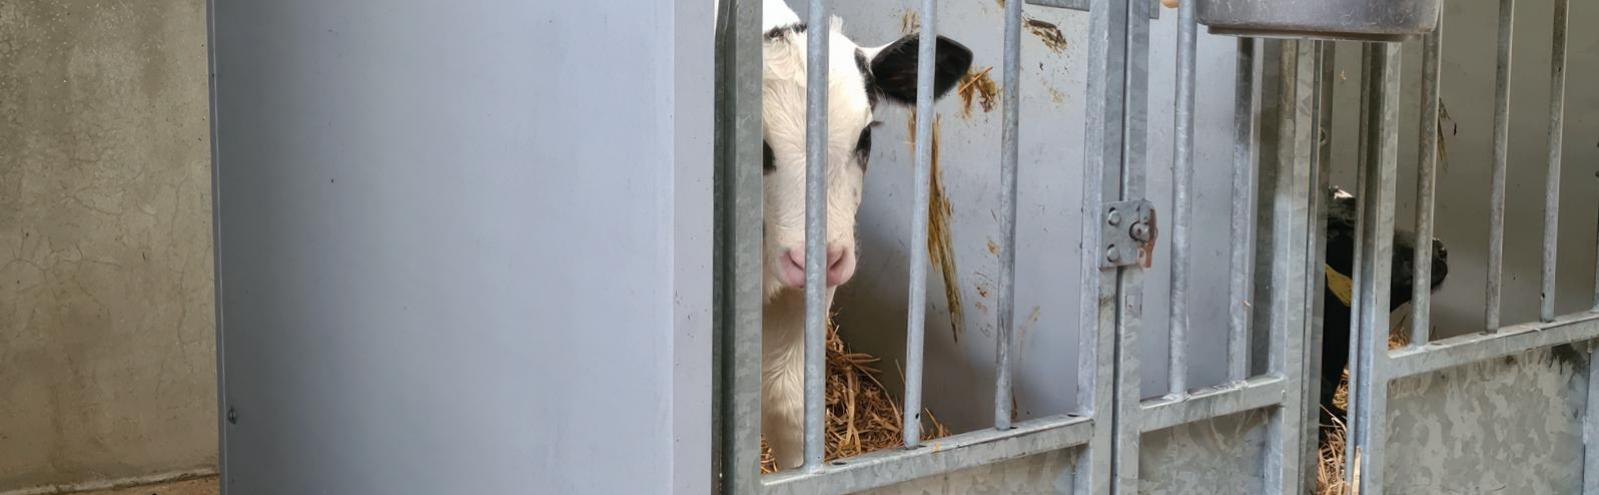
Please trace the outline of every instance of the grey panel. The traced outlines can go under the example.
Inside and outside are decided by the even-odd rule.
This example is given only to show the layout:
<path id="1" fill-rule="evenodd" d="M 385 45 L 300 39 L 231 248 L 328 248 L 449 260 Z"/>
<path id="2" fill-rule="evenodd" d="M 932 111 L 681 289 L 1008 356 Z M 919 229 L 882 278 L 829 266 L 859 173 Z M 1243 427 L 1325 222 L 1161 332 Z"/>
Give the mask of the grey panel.
<path id="1" fill-rule="evenodd" d="M 1563 346 L 1394 381 L 1390 386 L 1387 455 L 1384 482 L 1389 493 L 1404 494 L 1474 493 L 1565 494 L 1581 492 L 1583 468 L 1582 415 L 1587 394 L 1587 356 Z"/>
<path id="2" fill-rule="evenodd" d="M 711 2 L 548 2 L 384 0 L 213 0 L 220 304 L 229 424 L 224 428 L 226 487 L 236 494 L 575 493 L 704 493 L 709 490 L 710 290 L 711 34 Z"/>
<path id="3" fill-rule="evenodd" d="M 861 495 L 950 495 L 959 494 L 984 495 L 1071 494 L 1073 480 L 1073 469 L 1077 456 L 1075 448 L 1037 455 L 1012 461 L 967 469 L 864 492 Z"/>
<path id="4" fill-rule="evenodd" d="M 1149 433 L 1143 436 L 1139 474 L 1139 493 L 1149 495 L 1275 493 L 1264 489 L 1263 459 L 1269 413 L 1263 409 L 1222 417 Z"/>

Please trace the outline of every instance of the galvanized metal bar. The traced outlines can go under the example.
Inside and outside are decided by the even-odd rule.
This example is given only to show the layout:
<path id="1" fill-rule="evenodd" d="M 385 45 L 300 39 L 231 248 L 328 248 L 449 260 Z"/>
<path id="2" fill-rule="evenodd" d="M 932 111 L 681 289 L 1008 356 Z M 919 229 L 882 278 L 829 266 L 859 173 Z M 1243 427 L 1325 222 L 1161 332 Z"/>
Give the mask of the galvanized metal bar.
<path id="1" fill-rule="evenodd" d="M 1230 316 L 1228 357 L 1228 379 L 1233 382 L 1241 382 L 1249 375 L 1249 334 L 1252 315 L 1251 298 L 1254 291 L 1254 218 L 1256 153 L 1259 139 L 1256 117 L 1254 70 L 1256 44 L 1254 38 L 1239 37 L 1237 43 L 1235 86 L 1231 222 L 1231 264 L 1229 290 L 1229 310 Z"/>
<path id="2" fill-rule="evenodd" d="M 1026 0 L 1025 4 L 1045 7 L 1060 8 L 1085 12 L 1089 12 L 1091 8 L 1091 0 Z M 1149 17 L 1152 19 L 1158 19 L 1160 9 L 1149 9 Z M 1155 0 L 1144 0 L 1154 4 Z"/>
<path id="3" fill-rule="evenodd" d="M 1279 296 L 1273 299 L 1271 338 L 1268 359 L 1270 372 L 1283 376 L 1286 389 L 1298 391 L 1303 376 L 1304 342 L 1311 306 L 1306 280 L 1321 273 L 1309 261 L 1312 218 L 1309 205 L 1316 143 L 1314 113 L 1316 106 L 1315 80 L 1317 72 L 1315 43 L 1304 40 L 1284 42 L 1281 54 L 1282 73 L 1278 121 L 1277 186 L 1274 190 L 1273 269 L 1273 287 L 1279 287 Z M 1265 487 L 1268 492 L 1292 493 L 1299 487 L 1301 440 L 1303 432 L 1299 423 L 1305 398 L 1297 394 L 1285 395 L 1268 426 L 1265 462 Z"/>
<path id="4" fill-rule="evenodd" d="M 745 166 L 760 158 L 762 81 L 761 2 L 753 0 L 723 0 L 718 4 L 716 65 L 717 81 L 715 148 L 717 153 L 715 177 L 716 198 L 714 298 L 717 302 L 713 330 L 720 359 L 716 360 L 713 388 L 720 407 L 713 407 L 716 436 L 713 459 L 719 494 L 752 494 L 759 487 L 762 308 L 763 246 L 762 234 L 763 175 L 754 167 Z"/>
<path id="5" fill-rule="evenodd" d="M 1430 321 L 1432 262 L 1431 242 L 1434 237 L 1437 159 L 1439 150 L 1440 82 L 1441 47 L 1443 30 L 1441 11 L 1438 28 L 1424 36 L 1422 55 L 1421 97 L 1421 113 L 1419 131 L 1416 204 L 1415 209 L 1417 248 L 1414 252 L 1411 304 L 1411 329 L 1410 342 L 1414 345 L 1424 344 L 1430 340 Z"/>
<path id="6" fill-rule="evenodd" d="M 809 31 L 807 50 L 807 97 L 805 247 L 804 416 L 804 468 L 810 472 L 822 468 L 825 448 L 825 340 L 827 320 L 826 257 L 826 223 L 827 113 L 827 80 L 829 27 L 825 0 L 810 0 Z"/>
<path id="7" fill-rule="evenodd" d="M 1548 163 L 1545 194 L 1544 241 L 1542 257 L 1542 268 L 1540 318 L 1544 321 L 1554 320 L 1555 315 L 1557 268 L 1557 249 L 1559 234 L 1559 217 L 1564 126 L 1564 111 L 1566 95 L 1566 53 L 1569 0 L 1554 0 L 1552 39 L 1550 109 L 1548 137 Z"/>
<path id="8" fill-rule="evenodd" d="M 1190 285 L 1191 254 L 1189 229 L 1192 219 L 1192 204 L 1191 191 L 1193 184 L 1194 108 L 1195 104 L 1197 24 L 1195 12 L 1196 1 L 1181 2 L 1178 17 L 1177 52 L 1177 73 L 1175 103 L 1172 211 L 1173 227 L 1169 299 L 1170 311 L 1168 380 L 1169 386 L 1168 397 L 1179 398 L 1187 394 L 1187 335 L 1189 327 L 1188 296 Z"/>
<path id="9" fill-rule="evenodd" d="M 1074 481 L 1074 493 L 1101 494 L 1111 491 L 1116 443 L 1115 429 L 1116 355 L 1116 272 L 1100 270 L 1102 231 L 1099 221 L 1104 215 L 1105 189 L 1117 179 L 1122 158 L 1128 12 L 1128 0 L 1092 0 L 1089 24 L 1085 117 L 1084 158 L 1082 165 L 1082 205 L 1080 263 L 1078 405 L 1082 415 L 1094 418 L 1094 428 L 1087 449 L 1078 457 Z"/>
<path id="10" fill-rule="evenodd" d="M 1359 355 L 1356 364 L 1358 371 L 1351 378 L 1355 415 L 1351 425 L 1354 450 L 1347 473 L 1361 472 L 1357 487 L 1362 495 L 1381 495 L 1386 435 L 1386 407 L 1388 376 L 1384 370 L 1388 357 L 1389 307 L 1394 221 L 1395 180 L 1398 152 L 1398 102 L 1400 95 L 1400 44 L 1367 44 L 1367 109 L 1362 131 L 1366 135 L 1362 151 L 1360 243 L 1361 262 L 1357 267 L 1356 296 L 1359 301 L 1358 326 Z"/>
<path id="11" fill-rule="evenodd" d="M 998 308 L 997 323 L 999 335 L 997 345 L 994 425 L 996 429 L 1006 430 L 1012 427 L 1013 408 L 1011 351 L 1014 338 L 1014 298 L 1016 259 L 1017 180 L 1019 148 L 1020 79 L 1022 6 L 1020 1 L 1006 3 L 1006 20 L 1004 48 L 1002 102 L 1004 118 L 1002 133 L 1001 166 L 1001 211 L 999 228 L 1003 239 L 998 252 L 1000 271 L 996 296 Z"/>
<path id="12" fill-rule="evenodd" d="M 1286 381 L 1281 375 L 1264 375 L 1243 381 L 1212 388 L 1196 390 L 1182 399 L 1164 398 L 1141 403 L 1140 431 L 1145 433 L 1243 412 L 1280 405 L 1290 390 L 1286 385 Z"/>
<path id="13" fill-rule="evenodd" d="M 1526 352 L 1533 350 L 1599 338 L 1599 313 L 1581 312 L 1555 318 L 1552 322 L 1536 322 L 1507 326 L 1497 333 L 1480 333 L 1439 340 L 1426 345 L 1394 351 L 1386 368 L 1386 375 L 1392 380 Z"/>
<path id="14" fill-rule="evenodd" d="M 1493 129 L 1493 163 L 1490 196 L 1490 239 L 1485 308 L 1486 329 L 1491 332 L 1497 330 L 1501 324 L 1503 259 L 1509 131 L 1510 94 L 1512 59 L 1514 0 L 1500 0 L 1498 31 L 1497 58 Z"/>
<path id="15" fill-rule="evenodd" d="M 903 442 L 906 447 L 914 447 L 920 444 L 924 361 L 926 297 L 928 252 L 920 247 L 927 245 L 929 222 L 933 111 L 933 64 L 935 60 L 937 13 L 935 0 L 924 0 L 918 50 L 917 94 L 915 120 L 914 204 L 912 210 L 912 233 L 909 266 L 909 291 L 907 312 L 905 386 L 903 417 Z"/>
<path id="16" fill-rule="evenodd" d="M 1599 360 L 1599 343 L 1590 342 L 1588 346 L 1589 367 L 1586 372 L 1588 380 L 1582 422 L 1582 437 L 1584 448 L 1582 483 L 1582 495 L 1599 495 L 1599 364 Z"/>
<path id="17" fill-rule="evenodd" d="M 1317 181 L 1311 186 L 1310 207 L 1313 216 L 1309 265 L 1312 275 L 1306 278 L 1309 288 L 1311 316 L 1301 371 L 1300 393 L 1302 402 L 1301 423 L 1302 445 L 1300 451 L 1301 493 L 1315 493 L 1316 476 L 1309 475 L 1318 471 L 1319 463 L 1320 374 L 1324 345 L 1324 298 L 1320 296 L 1325 290 L 1326 277 L 1314 274 L 1324 266 L 1326 258 L 1326 237 L 1328 200 L 1327 187 L 1330 182 L 1333 85 L 1335 74 L 1335 43 L 1330 41 L 1317 41 L 1315 96 L 1316 102 L 1314 135 L 1316 139 L 1313 167 Z M 1345 345 L 1342 341 L 1333 345 Z"/>
<path id="18" fill-rule="evenodd" d="M 764 480 L 765 493 L 776 495 L 823 495 L 853 493 L 912 480 L 1083 445 L 1091 438 L 1095 425 L 1091 419 L 1071 416 L 1056 416 L 1017 423 L 1013 429 L 1006 431 L 986 429 L 938 439 L 935 447 L 912 449 L 890 449 L 834 462 L 815 473 L 784 472 L 772 475 Z"/>
<path id="19" fill-rule="evenodd" d="M 1144 289 L 1142 281 L 1144 272 L 1141 266 L 1126 266 L 1117 270 L 1116 300 L 1120 303 L 1116 311 L 1115 390 L 1115 458 L 1111 492 L 1120 495 L 1136 495 L 1138 491 L 1141 432 L 1139 422 L 1142 377 L 1139 338 L 1142 334 Z M 1121 200 L 1134 200 L 1147 198 L 1147 119 L 1149 44 L 1150 23 L 1146 19 L 1148 10 L 1154 7 L 1153 2 L 1130 0 L 1126 18 L 1127 38 L 1122 160 L 1120 168 Z"/>

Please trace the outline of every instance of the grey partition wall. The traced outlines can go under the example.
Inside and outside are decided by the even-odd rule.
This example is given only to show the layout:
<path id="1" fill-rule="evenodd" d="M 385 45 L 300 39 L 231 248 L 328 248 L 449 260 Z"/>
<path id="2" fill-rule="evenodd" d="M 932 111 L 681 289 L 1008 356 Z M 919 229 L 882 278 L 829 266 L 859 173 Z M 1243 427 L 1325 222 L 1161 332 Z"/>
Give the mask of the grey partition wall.
<path id="1" fill-rule="evenodd" d="M 710 331 L 711 263 L 712 2 L 699 1 L 605 2 L 362 0 L 212 0 L 212 29 L 223 472 L 229 494 L 706 493 L 710 490 L 711 364 Z"/>

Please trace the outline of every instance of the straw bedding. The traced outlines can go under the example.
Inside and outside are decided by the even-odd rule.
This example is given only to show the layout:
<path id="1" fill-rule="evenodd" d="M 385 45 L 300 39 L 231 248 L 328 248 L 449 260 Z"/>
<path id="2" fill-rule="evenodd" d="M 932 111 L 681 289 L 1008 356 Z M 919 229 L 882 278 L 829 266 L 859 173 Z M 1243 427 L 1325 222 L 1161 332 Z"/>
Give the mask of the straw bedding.
<path id="1" fill-rule="evenodd" d="M 850 352 L 840 337 L 837 326 L 830 323 L 826 342 L 827 372 L 825 395 L 826 410 L 825 433 L 826 441 L 825 458 L 829 461 L 901 446 L 903 424 L 899 399 L 891 396 L 877 377 L 882 373 L 875 367 L 881 359 L 864 353 Z M 924 410 L 923 440 L 948 436 L 950 432 L 928 411 Z M 776 472 L 777 465 L 764 441 L 762 445 L 761 468 L 763 473 Z"/>
<path id="2" fill-rule="evenodd" d="M 1321 426 L 1327 432 L 1326 439 L 1318 447 L 1318 464 L 1316 474 L 1316 495 L 1353 495 L 1355 491 L 1351 483 L 1346 483 L 1344 479 L 1347 438 L 1347 425 L 1334 418 L 1334 424 Z M 1388 345 L 1390 350 L 1398 349 L 1408 345 L 1409 328 L 1408 317 L 1404 317 L 1390 331 Z M 1341 408 L 1348 408 L 1348 372 L 1346 369 L 1342 376 L 1333 401 L 1335 405 Z M 1358 484 L 1359 474 L 1358 468 L 1353 474 L 1354 484 Z"/>

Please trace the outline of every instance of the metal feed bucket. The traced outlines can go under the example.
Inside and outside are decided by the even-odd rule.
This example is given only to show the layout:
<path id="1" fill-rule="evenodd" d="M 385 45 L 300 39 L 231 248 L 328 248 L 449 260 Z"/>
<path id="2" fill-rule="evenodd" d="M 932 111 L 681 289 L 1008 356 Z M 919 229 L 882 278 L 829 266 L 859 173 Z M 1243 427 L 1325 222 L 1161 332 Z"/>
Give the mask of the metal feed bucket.
<path id="1" fill-rule="evenodd" d="M 1217 34 L 1259 37 L 1304 38 L 1369 41 L 1399 41 L 1435 30 L 1440 9 L 1440 0 L 1191 0 L 1198 2 L 1198 21 L 1209 26 L 1210 33 Z"/>

